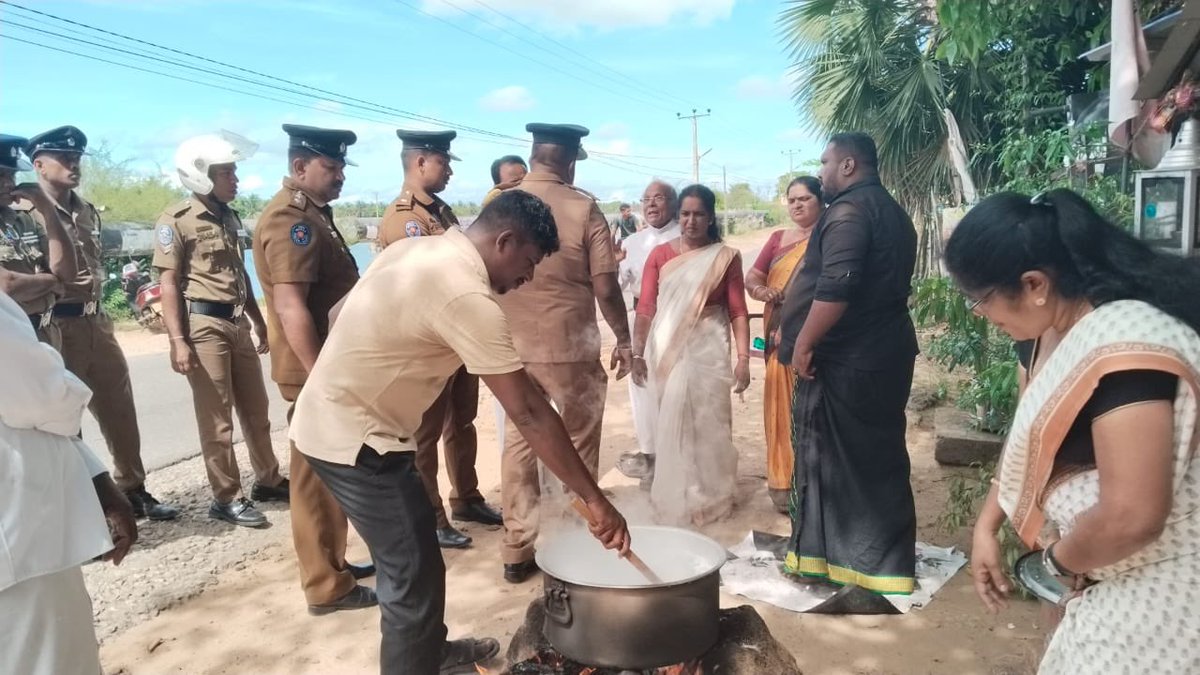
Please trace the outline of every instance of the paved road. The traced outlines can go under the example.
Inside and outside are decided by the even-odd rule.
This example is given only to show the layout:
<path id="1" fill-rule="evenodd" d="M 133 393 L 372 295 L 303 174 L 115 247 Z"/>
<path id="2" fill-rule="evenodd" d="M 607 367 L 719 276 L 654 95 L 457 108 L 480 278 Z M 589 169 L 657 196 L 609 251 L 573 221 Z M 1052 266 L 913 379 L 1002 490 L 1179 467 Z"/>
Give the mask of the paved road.
<path id="1" fill-rule="evenodd" d="M 129 357 L 129 363 L 135 402 L 142 439 L 142 458 L 148 472 L 199 454 L 199 442 L 193 408 L 191 391 L 184 377 L 171 370 L 166 353 L 151 353 Z M 286 404 L 279 395 L 277 387 L 269 379 L 269 356 L 263 356 L 263 368 L 270 405 L 270 414 L 273 430 L 286 428 Z M 112 466 L 103 438 L 95 421 L 89 413 L 84 415 L 83 434 L 86 441 Z M 235 441 L 241 441 L 242 435 L 235 418 Z"/>

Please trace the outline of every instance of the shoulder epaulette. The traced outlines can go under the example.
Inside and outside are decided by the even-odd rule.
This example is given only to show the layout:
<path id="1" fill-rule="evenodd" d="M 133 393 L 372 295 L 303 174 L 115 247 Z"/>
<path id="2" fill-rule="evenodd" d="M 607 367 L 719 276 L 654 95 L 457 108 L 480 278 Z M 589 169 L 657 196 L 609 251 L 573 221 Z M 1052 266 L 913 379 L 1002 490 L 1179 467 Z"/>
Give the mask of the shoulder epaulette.
<path id="1" fill-rule="evenodd" d="M 302 210 L 306 208 L 307 206 L 308 199 L 304 192 L 300 190 L 293 190 L 292 195 L 289 201 L 289 205 Z"/>
<path id="2" fill-rule="evenodd" d="M 568 187 L 581 194 L 593 201 L 597 201 L 596 196 L 589 192 L 577 186 L 573 185 L 568 185 Z"/>
<path id="3" fill-rule="evenodd" d="M 192 206 L 190 197 L 189 199 L 185 199 L 178 203 L 173 205 L 167 209 L 166 213 L 174 217 L 179 217 L 188 211 Z"/>

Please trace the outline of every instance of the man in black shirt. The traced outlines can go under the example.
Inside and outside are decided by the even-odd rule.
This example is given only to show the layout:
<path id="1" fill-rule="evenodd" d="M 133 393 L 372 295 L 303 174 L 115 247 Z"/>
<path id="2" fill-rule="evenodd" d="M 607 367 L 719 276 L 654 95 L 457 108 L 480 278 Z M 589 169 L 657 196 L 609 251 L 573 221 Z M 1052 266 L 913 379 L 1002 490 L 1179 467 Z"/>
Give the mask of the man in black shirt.
<path id="1" fill-rule="evenodd" d="M 798 375 L 793 411 L 795 462 L 793 532 L 785 568 L 789 573 L 858 586 L 877 593 L 907 594 L 913 591 L 915 560 L 915 512 L 909 479 L 910 467 L 905 440 L 905 408 L 910 391 L 917 345 L 907 305 L 916 255 L 917 236 L 910 218 L 879 182 L 876 146 L 868 135 L 856 132 L 834 135 L 820 158 L 823 191 L 831 200 L 812 236 L 804 262 L 787 287 L 782 313 L 779 360 L 791 363 Z"/>

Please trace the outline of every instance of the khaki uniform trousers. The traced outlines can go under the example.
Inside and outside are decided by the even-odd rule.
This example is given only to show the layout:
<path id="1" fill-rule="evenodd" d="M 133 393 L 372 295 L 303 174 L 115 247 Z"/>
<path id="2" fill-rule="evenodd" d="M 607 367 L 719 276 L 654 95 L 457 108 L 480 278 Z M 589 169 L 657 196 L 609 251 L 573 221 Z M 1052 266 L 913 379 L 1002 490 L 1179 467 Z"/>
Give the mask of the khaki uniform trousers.
<path id="1" fill-rule="evenodd" d="M 58 326 L 52 322 L 43 327 L 36 327 L 35 332 L 39 341 L 52 347 L 61 354 L 62 348 L 62 335 Z"/>
<path id="2" fill-rule="evenodd" d="M 298 451 L 294 443 L 290 443 L 290 505 L 292 533 L 301 579 L 301 586 L 309 605 L 330 604 L 340 599 L 353 590 L 357 583 L 347 567 L 345 556 L 347 546 L 348 526 L 347 517 L 333 495 L 312 468 L 307 458 Z M 301 387 L 289 385 L 279 385 L 282 397 L 290 403 L 286 418 L 290 423 Z"/>
<path id="3" fill-rule="evenodd" d="M 232 411 L 235 406 L 249 453 L 250 462 L 258 483 L 270 487 L 278 486 L 283 481 L 271 441 L 268 402 L 260 360 L 251 338 L 249 322 L 243 315 L 236 322 L 192 313 L 189 317 L 190 337 L 201 367 L 190 372 L 187 377 L 192 390 L 195 413 L 207 475 L 216 501 L 226 504 L 242 495 L 240 473 L 233 447 Z"/>
<path id="4" fill-rule="evenodd" d="M 145 469 L 140 456 L 140 436 L 127 361 L 114 335 L 111 321 L 105 314 L 87 316 L 54 318 L 53 323 L 61 335 L 61 351 L 66 368 L 76 376 L 94 392 L 88 406 L 97 421 L 114 463 L 113 480 L 122 491 L 129 491 L 144 487 Z"/>
<path id="5" fill-rule="evenodd" d="M 607 375 L 599 360 L 591 362 L 565 363 L 526 363 L 525 368 L 537 388 L 557 407 L 567 431 L 582 460 L 595 479 L 598 474 L 602 422 L 605 404 Z M 539 527 L 539 507 L 542 494 L 538 459 L 510 418 L 506 422 L 504 451 L 502 459 L 502 495 L 505 532 L 501 545 L 502 563 L 515 564 L 532 560 Z"/>
<path id="6" fill-rule="evenodd" d="M 438 479 L 438 439 L 442 439 L 447 470 L 452 489 L 449 500 L 452 509 L 474 502 L 484 500 L 478 489 L 478 477 L 475 466 L 478 446 L 476 430 L 474 424 L 478 409 L 479 391 L 479 379 L 461 367 L 448 381 L 442 393 L 425 413 L 414 437 L 417 445 L 416 465 L 435 511 L 438 529 L 450 525 L 439 492 Z"/>

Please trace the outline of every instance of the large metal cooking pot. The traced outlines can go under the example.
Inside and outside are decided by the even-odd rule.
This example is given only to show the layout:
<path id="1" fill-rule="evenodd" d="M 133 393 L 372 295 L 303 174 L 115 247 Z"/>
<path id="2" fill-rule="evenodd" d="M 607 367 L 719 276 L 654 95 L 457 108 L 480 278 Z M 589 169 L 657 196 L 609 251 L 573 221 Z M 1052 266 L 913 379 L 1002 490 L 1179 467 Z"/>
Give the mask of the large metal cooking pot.
<path id="1" fill-rule="evenodd" d="M 536 553 L 536 560 L 544 575 L 545 635 L 554 648 L 574 661 L 591 666 L 640 670 L 676 664 L 702 656 L 718 638 L 719 570 L 726 560 L 726 551 L 714 541 L 697 533 L 673 527 L 636 526 L 630 528 L 634 550 L 664 583 L 652 585 L 629 562 L 604 549 L 586 530 L 570 530 L 554 537 Z"/>

